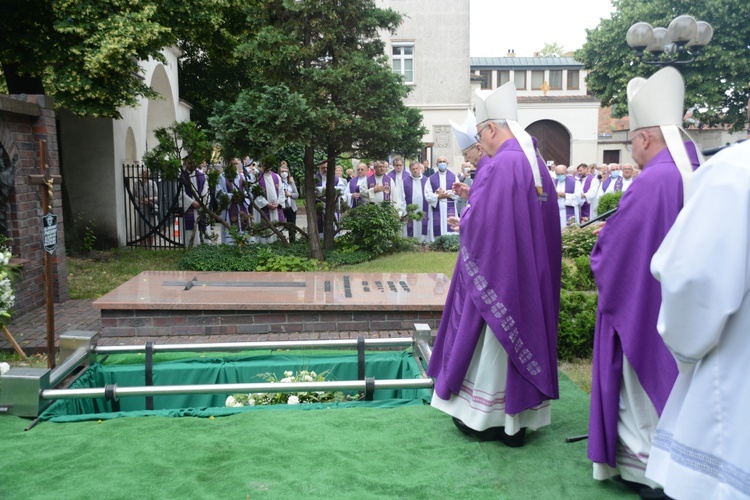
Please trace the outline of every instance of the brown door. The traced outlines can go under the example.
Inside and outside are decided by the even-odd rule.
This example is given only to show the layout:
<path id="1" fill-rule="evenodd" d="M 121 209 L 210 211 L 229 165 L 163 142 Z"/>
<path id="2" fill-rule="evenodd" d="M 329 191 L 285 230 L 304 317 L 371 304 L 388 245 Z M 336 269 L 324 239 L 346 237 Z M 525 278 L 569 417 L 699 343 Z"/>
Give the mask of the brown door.
<path id="1" fill-rule="evenodd" d="M 566 129 L 560 123 L 550 120 L 540 120 L 529 125 L 526 130 L 531 136 L 537 138 L 537 145 L 540 153 L 545 162 L 550 160 L 554 161 L 556 165 L 561 164 L 568 166 L 570 165 L 570 135 Z"/>

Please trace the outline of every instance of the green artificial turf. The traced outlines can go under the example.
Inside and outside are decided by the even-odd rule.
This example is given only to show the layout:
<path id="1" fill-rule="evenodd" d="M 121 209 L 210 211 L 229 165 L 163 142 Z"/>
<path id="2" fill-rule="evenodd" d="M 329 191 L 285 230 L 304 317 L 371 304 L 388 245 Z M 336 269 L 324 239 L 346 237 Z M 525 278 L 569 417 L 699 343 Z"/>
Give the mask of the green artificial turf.
<path id="1" fill-rule="evenodd" d="M 389 409 L 354 408 L 293 412 L 270 409 L 214 418 L 137 417 L 63 424 L 44 422 L 24 433 L 29 420 L 0 415 L 0 498 L 17 499 L 50 498 L 100 499 L 231 498 L 437 498 L 582 499 L 633 498 L 620 484 L 593 481 L 591 464 L 586 458 L 586 441 L 567 444 L 564 437 L 586 433 L 589 397 L 561 373 L 561 400 L 553 402 L 552 425 L 527 434 L 527 446 L 513 450 L 497 442 L 478 442 L 460 434 L 447 415 L 428 406 L 407 406 Z"/>

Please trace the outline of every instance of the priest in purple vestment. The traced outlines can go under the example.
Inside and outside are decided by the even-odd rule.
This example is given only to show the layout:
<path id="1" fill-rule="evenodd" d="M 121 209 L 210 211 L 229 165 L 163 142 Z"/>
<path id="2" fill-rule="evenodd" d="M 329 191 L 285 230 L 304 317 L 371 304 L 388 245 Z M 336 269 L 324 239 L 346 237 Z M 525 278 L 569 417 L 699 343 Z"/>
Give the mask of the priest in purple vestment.
<path id="1" fill-rule="evenodd" d="M 560 286 L 561 236 L 555 189 L 532 139 L 517 122 L 516 90 L 512 82 L 484 97 L 477 95 L 478 140 L 492 159 L 478 171 L 469 195 L 469 204 L 460 221 L 461 248 L 441 320 L 428 371 L 435 380 L 435 390 L 431 405 L 453 416 L 454 424 L 465 434 L 484 440 L 499 440 L 511 447 L 523 446 L 526 428 L 535 429 L 550 423 L 550 400 L 558 398 L 557 357 L 556 349 Z"/>
<path id="2" fill-rule="evenodd" d="M 657 330 L 657 320 L 661 299 L 660 285 L 650 272 L 651 259 L 682 208 L 685 190 L 699 161 L 694 143 L 684 141 L 679 128 L 683 118 L 684 83 L 679 72 L 668 66 L 647 79 L 632 79 L 627 88 L 631 129 L 632 157 L 643 168 L 640 180 L 624 193 L 616 213 L 603 225 L 590 259 L 599 292 L 597 319 L 594 341 L 593 372 L 588 449 L 588 458 L 594 462 L 594 478 L 601 480 L 618 475 L 642 495 L 662 495 L 658 484 L 646 478 L 644 474 L 656 425 L 677 375 L 677 366 Z"/>

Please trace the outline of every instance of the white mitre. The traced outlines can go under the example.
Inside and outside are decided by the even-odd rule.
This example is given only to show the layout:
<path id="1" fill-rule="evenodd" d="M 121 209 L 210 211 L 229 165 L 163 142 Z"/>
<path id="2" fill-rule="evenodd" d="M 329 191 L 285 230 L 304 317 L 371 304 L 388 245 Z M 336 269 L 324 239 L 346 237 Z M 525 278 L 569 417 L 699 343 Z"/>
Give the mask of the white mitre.
<path id="1" fill-rule="evenodd" d="M 635 136 L 634 132 L 639 129 L 659 126 L 669 151 L 679 170 L 683 179 L 683 187 L 686 195 L 693 171 L 691 163 L 683 141 L 682 132 L 689 140 L 693 141 L 682 128 L 684 109 L 685 83 L 679 71 L 673 67 L 669 66 L 658 71 L 647 79 L 636 77 L 629 82 L 627 88 L 631 139 Z"/>
<path id="2" fill-rule="evenodd" d="M 463 124 L 460 126 L 451 120 L 449 120 L 455 136 L 461 150 L 464 151 L 477 143 L 475 136 L 477 134 L 476 119 L 471 110 L 467 110 L 467 117 Z"/>
<path id="3" fill-rule="evenodd" d="M 518 123 L 518 112 L 516 86 L 514 82 L 508 82 L 488 94 L 482 94 L 478 89 L 476 97 L 476 119 L 478 124 L 488 120 L 505 120 L 510 130 L 518 141 L 529 163 L 537 190 L 541 193 L 542 180 L 539 171 L 539 167 L 535 148 L 531 137 Z"/>

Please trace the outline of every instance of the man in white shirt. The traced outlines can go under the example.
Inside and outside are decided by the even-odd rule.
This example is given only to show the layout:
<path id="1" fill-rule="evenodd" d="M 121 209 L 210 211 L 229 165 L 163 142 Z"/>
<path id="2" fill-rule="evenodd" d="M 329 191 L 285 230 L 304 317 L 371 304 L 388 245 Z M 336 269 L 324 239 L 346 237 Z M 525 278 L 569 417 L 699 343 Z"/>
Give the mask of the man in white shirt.
<path id="1" fill-rule="evenodd" d="M 567 167 L 564 165 L 558 165 L 555 169 L 556 176 L 555 183 L 558 201 L 558 207 L 560 214 L 561 228 L 565 228 L 571 221 L 576 224 L 580 224 L 580 214 L 579 209 L 582 202 L 582 188 L 581 183 L 572 176 L 567 174 Z"/>
<path id="2" fill-rule="evenodd" d="M 456 200 L 459 198 L 452 192 L 452 187 L 456 180 L 455 174 L 448 170 L 448 161 L 446 156 L 439 156 L 437 160 L 438 171 L 429 177 L 425 189 L 425 197 L 431 206 L 430 215 L 429 232 L 427 241 L 431 242 L 441 235 L 452 234 L 456 234 L 447 223 L 448 218 L 457 216 L 456 207 Z"/>

